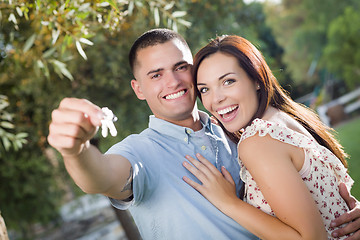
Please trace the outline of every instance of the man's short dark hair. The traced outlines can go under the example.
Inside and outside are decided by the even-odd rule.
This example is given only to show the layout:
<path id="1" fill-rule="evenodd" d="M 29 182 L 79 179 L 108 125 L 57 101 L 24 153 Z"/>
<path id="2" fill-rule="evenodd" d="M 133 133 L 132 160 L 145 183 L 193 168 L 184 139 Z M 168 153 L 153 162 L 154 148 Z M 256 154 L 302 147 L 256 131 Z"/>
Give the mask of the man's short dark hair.
<path id="1" fill-rule="evenodd" d="M 153 29 L 148 31 L 144 33 L 135 41 L 130 50 L 129 55 L 129 63 L 132 71 L 134 72 L 134 67 L 136 62 L 137 52 L 140 50 L 150 46 L 155 46 L 155 45 L 164 43 L 171 40 L 176 39 L 180 40 L 187 48 L 189 48 L 187 43 L 181 35 L 172 30 L 168 29 L 159 28 L 157 29 Z"/>

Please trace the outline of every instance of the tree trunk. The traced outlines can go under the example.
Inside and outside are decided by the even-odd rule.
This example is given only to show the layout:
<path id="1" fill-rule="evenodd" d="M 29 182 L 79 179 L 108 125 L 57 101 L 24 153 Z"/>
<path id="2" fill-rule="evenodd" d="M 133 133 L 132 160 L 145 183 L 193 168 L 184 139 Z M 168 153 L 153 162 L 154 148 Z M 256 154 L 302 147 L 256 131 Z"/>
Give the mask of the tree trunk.
<path id="1" fill-rule="evenodd" d="M 1 215 L 1 211 L 0 214 L 0 239 L 3 240 L 9 240 L 6 227 L 5 222 L 2 216 Z"/>
<path id="2" fill-rule="evenodd" d="M 124 230 L 128 240 L 140 240 L 142 239 L 139 232 L 137 227 L 132 217 L 128 211 L 126 210 L 120 210 L 113 207 L 114 210 L 117 218 L 121 224 Z"/>

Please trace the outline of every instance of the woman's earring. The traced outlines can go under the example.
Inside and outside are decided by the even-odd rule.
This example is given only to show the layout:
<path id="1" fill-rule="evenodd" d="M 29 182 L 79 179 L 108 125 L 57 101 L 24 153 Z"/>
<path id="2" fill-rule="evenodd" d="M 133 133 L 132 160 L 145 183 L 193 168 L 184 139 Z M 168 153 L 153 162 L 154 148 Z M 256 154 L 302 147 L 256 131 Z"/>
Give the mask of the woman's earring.
<path id="1" fill-rule="evenodd" d="M 261 89 L 260 88 L 259 84 L 257 84 L 257 90 Z"/>

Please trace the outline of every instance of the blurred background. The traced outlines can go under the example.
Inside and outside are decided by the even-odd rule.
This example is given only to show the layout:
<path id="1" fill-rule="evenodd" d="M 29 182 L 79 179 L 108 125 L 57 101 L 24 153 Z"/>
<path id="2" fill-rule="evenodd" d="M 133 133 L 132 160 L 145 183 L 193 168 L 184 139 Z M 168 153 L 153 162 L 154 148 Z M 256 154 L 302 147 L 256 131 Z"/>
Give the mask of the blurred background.
<path id="1" fill-rule="evenodd" d="M 61 0 L 57 1 L 49 0 L 0 0 L 0 211 L 5 222 L 10 239 L 140 239 L 127 212 L 117 211 L 111 208 L 107 199 L 96 195 L 84 195 L 74 184 L 65 170 L 61 157 L 46 141 L 52 111 L 64 97 L 86 98 L 100 106 L 108 106 L 117 116 L 118 136 L 105 139 L 97 135 L 93 142 L 104 152 L 112 145 L 132 133 L 137 133 L 147 127 L 149 110 L 144 102 L 138 101 L 130 86 L 131 74 L 127 58 L 128 52 L 134 40 L 145 31 L 159 26 L 174 29 L 184 36 L 194 54 L 212 38 L 224 34 L 235 34 L 247 38 L 261 50 L 278 80 L 294 99 L 318 111 L 323 121 L 337 131 L 337 136 L 349 156 L 349 171 L 355 182 L 351 193 L 360 200 L 360 89 L 360 1 L 356 0 L 276 0 L 271 1 L 231 0 L 180 0 L 174 1 L 152 0 Z"/>

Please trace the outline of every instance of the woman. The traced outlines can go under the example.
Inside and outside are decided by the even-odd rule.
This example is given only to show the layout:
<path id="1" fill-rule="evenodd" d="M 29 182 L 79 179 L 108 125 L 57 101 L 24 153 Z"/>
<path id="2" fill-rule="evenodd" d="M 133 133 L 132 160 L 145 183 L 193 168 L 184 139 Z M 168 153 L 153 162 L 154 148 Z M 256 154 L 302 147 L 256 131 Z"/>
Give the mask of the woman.
<path id="1" fill-rule="evenodd" d="M 245 184 L 244 201 L 236 197 L 234 183 L 229 173 L 223 167 L 222 174 L 200 155 L 197 155 L 199 162 L 189 156 L 185 156 L 192 164 L 184 162 L 184 166 L 200 180 L 202 185 L 184 177 L 184 181 L 196 189 L 225 214 L 232 218 L 253 233 L 263 239 L 326 239 L 331 238 L 330 220 L 348 210 L 347 206 L 338 191 L 339 182 L 344 182 L 349 189 L 353 182 L 346 170 L 346 156 L 339 144 L 327 128 L 311 110 L 291 100 L 280 86 L 267 65 L 261 53 L 247 40 L 238 36 L 223 36 L 215 39 L 197 53 L 194 62 L 194 77 L 199 96 L 204 106 L 219 122 L 231 139 L 238 142 L 239 162 L 241 166 L 241 176 Z"/>

